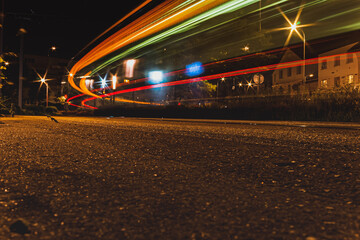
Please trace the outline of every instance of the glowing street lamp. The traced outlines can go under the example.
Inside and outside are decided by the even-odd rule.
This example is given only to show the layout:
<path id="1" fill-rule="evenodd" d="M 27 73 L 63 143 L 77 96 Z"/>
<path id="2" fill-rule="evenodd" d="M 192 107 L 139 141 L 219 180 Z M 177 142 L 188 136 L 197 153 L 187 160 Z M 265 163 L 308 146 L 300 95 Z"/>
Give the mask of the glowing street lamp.
<path id="1" fill-rule="evenodd" d="M 305 54 L 306 46 L 306 36 L 304 32 L 301 28 L 310 26 L 313 24 L 299 25 L 301 24 L 299 20 L 301 13 L 303 9 L 303 5 L 299 10 L 295 19 L 294 22 L 291 22 L 290 20 L 280 8 L 279 10 L 280 12 L 289 25 L 289 27 L 278 29 L 281 30 L 290 30 L 290 32 L 286 40 L 285 45 L 286 47 L 290 41 L 293 32 L 296 32 L 299 37 L 303 42 L 303 65 L 304 70 L 303 77 L 304 75 L 304 80 L 305 82 L 306 74 L 305 68 L 306 66 L 305 62 L 306 58 Z"/>
<path id="2" fill-rule="evenodd" d="M 114 75 L 112 78 L 112 89 L 115 90 L 116 88 L 117 81 L 117 77 Z"/>
<path id="3" fill-rule="evenodd" d="M 105 88 L 106 86 L 106 80 L 107 79 L 103 78 L 101 80 L 101 88 Z"/>
<path id="4" fill-rule="evenodd" d="M 40 81 L 41 83 L 40 88 L 42 84 L 45 84 L 46 86 L 46 107 L 48 107 L 48 87 L 49 89 L 48 83 L 47 83 L 45 78 L 41 78 Z"/>
<path id="5" fill-rule="evenodd" d="M 306 58 L 306 36 L 304 31 L 300 28 L 298 24 L 300 22 L 296 22 L 296 23 L 291 24 L 291 28 L 290 26 L 291 32 L 295 31 L 301 39 L 302 41 L 303 39 L 303 67 L 304 71 L 303 75 L 304 77 L 304 81 L 306 81 L 306 62 L 305 64 Z"/>
<path id="6" fill-rule="evenodd" d="M 225 82 L 225 77 L 221 77 L 223 78 L 219 78 L 221 79 L 217 81 L 217 85 L 216 89 L 217 101 L 219 97 L 219 83 L 221 82 Z"/>
<path id="7" fill-rule="evenodd" d="M 138 60 L 133 59 L 129 59 L 124 61 L 125 69 L 125 77 L 128 78 L 133 78 L 134 76 L 134 71 L 135 65 L 137 61 Z"/>

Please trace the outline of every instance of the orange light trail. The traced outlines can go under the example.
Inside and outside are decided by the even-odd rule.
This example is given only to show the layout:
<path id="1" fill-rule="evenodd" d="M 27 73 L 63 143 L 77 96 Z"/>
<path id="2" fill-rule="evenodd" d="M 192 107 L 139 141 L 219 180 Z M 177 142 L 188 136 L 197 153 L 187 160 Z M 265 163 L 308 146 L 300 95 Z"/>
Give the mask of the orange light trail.
<path id="1" fill-rule="evenodd" d="M 222 63 L 239 61 L 252 57 L 257 56 L 260 54 L 258 53 L 253 53 L 247 55 L 233 58 L 214 62 L 211 62 L 203 65 L 204 67 Z M 90 95 L 97 98 L 103 98 L 100 96 L 92 93 L 92 92 L 99 91 L 106 89 L 108 89 L 108 87 L 105 88 L 101 88 L 92 90 L 91 92 L 87 89 L 84 91 L 88 93 L 87 94 L 83 93 L 72 97 L 67 100 L 68 104 L 72 100 L 76 98 L 81 97 L 85 95 Z M 140 79 L 133 80 L 129 83 L 120 83 L 115 86 L 117 87 L 121 87 L 125 85 L 140 83 L 144 82 L 149 78 L 142 78 Z M 182 69 L 174 71 L 166 73 L 165 72 L 165 76 L 172 76 L 178 74 L 184 73 L 187 69 Z M 285 50 L 283 49 L 285 48 L 281 48 L 272 50 L 260 53 L 261 54 L 275 54 Z M 299 44 L 291 47 L 292 48 L 296 48 L 302 45 L 303 44 Z M 314 43 L 318 43 L 323 42 L 323 40 L 319 40 L 314 42 Z M 85 78 L 83 79 L 82 79 L 84 82 L 79 84 L 85 84 Z M 90 73 L 89 71 L 85 76 Z M 77 106 L 77 105 L 72 104 L 72 105 Z"/>
<path id="2" fill-rule="evenodd" d="M 68 81 L 72 87 L 81 92 L 87 94 L 92 95 L 84 86 L 81 82 L 79 88 L 74 81 L 74 76 L 76 73 L 90 64 L 111 53 L 134 42 L 149 36 L 197 15 L 228 1 L 229 0 L 196 0 L 188 5 L 184 5 L 182 0 L 168 0 L 156 7 L 152 10 L 143 15 L 133 22 L 115 33 L 94 48 L 79 60 L 72 68 L 68 77 Z M 178 9 L 174 13 L 174 9 Z M 181 8 L 178 7 L 180 4 Z"/>

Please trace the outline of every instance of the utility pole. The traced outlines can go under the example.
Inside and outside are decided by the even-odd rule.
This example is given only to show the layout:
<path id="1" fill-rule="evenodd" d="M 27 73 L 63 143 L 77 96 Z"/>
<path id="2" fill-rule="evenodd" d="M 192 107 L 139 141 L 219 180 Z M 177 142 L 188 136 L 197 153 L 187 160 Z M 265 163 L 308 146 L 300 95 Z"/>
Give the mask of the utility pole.
<path id="1" fill-rule="evenodd" d="M 19 37 L 20 35 L 20 44 L 19 63 L 19 80 L 18 99 L 18 105 L 21 110 L 22 108 L 22 97 L 23 79 L 23 60 L 24 42 L 24 36 L 27 32 L 24 28 L 20 28 L 17 34 Z"/>
<path id="2" fill-rule="evenodd" d="M 0 56 L 4 55 L 3 54 L 3 37 L 4 21 L 4 0 L 2 0 L 1 3 L 0 21 Z M 0 87 L 0 97 L 2 97 L 2 90 Z M 0 79 L 0 86 L 2 83 L 2 79 Z"/>

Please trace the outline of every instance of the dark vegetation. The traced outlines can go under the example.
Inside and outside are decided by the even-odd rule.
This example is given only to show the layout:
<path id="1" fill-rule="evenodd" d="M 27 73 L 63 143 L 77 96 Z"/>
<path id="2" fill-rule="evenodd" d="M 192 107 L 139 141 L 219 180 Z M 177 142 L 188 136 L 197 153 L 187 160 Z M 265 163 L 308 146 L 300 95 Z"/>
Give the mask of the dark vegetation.
<path id="1" fill-rule="evenodd" d="M 94 111 L 94 115 L 101 116 L 147 117 L 186 118 L 193 118 L 228 119 L 261 120 L 289 120 L 312 121 L 360 121 L 360 90 L 349 87 L 345 87 L 337 90 L 320 90 L 311 94 L 289 96 L 291 95 L 284 95 L 252 96 L 237 98 L 222 98 L 217 101 L 207 102 L 198 101 L 177 106 L 172 105 L 157 107 L 131 107 L 116 105 L 108 105 L 100 108 Z"/>

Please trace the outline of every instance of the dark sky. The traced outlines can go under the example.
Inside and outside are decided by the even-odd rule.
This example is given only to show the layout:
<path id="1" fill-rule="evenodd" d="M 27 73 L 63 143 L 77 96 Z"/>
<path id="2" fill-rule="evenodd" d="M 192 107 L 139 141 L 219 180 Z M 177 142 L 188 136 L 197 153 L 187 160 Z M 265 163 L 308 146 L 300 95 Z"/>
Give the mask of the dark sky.
<path id="1" fill-rule="evenodd" d="M 126 1 L 122 0 L 103 0 L 99 1 L 89 0 L 3 0 L 5 12 L 4 31 L 4 52 L 9 51 L 17 52 L 19 48 L 19 37 L 15 37 L 19 28 L 25 28 L 28 32 L 25 36 L 25 54 L 47 55 L 49 50 L 52 45 L 56 46 L 57 50 L 53 55 L 70 59 L 72 57 L 88 43 L 127 13 L 143 2 L 143 0 L 130 0 Z"/>

